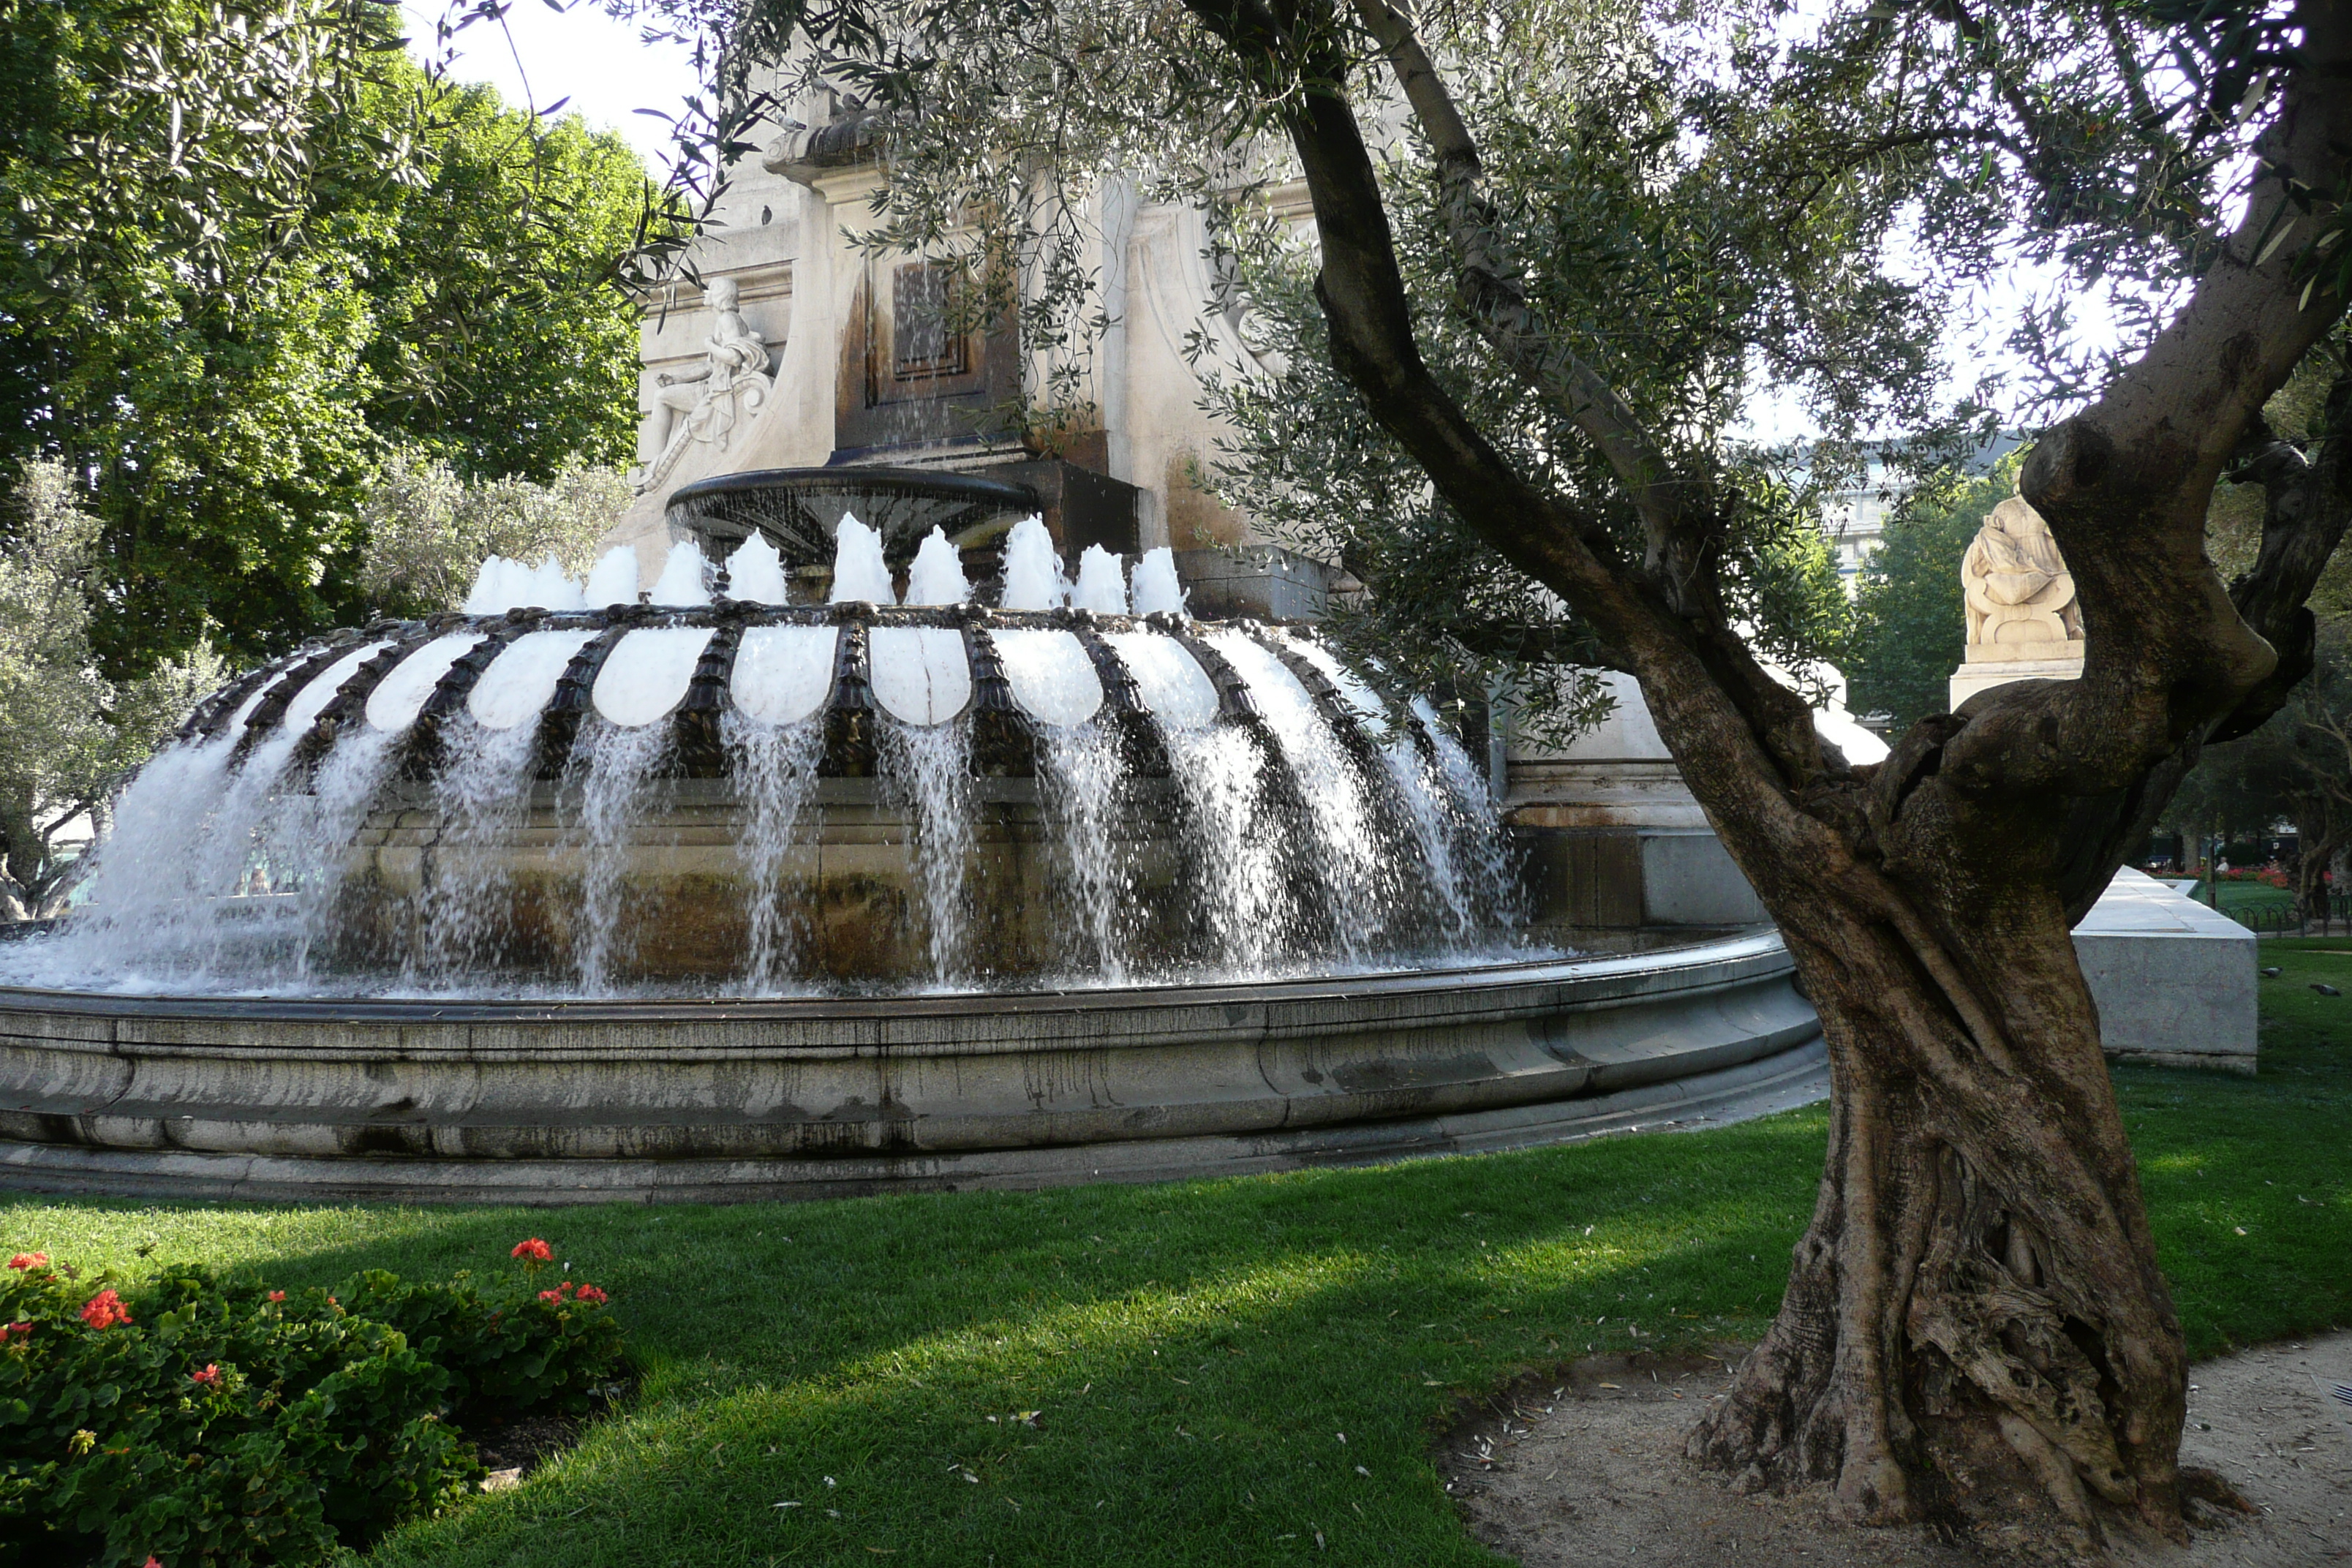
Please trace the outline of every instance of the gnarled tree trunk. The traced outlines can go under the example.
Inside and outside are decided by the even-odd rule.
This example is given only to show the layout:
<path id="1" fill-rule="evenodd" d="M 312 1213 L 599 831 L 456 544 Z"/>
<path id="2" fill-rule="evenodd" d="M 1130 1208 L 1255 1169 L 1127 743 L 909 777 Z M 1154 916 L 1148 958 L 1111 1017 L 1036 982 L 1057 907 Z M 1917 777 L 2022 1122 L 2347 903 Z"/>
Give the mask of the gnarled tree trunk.
<path id="1" fill-rule="evenodd" d="M 2185 1358 L 2098 1039 L 2096 1022 L 2056 900 L 1974 879 L 1959 893 L 1975 910 L 1958 929 L 1924 912 L 1898 921 L 1832 897 L 1787 900 L 1805 911 L 1782 925 L 1822 1019 L 1834 1078 L 1830 1146 L 1816 1211 L 1795 1253 L 1784 1306 L 1770 1332 L 1739 1370 L 1726 1402 L 1690 1436 L 1689 1452 L 1760 1485 L 1823 1479 L 1859 1521 L 2005 1521 L 2036 1533 L 2053 1508 L 2079 1541 L 2095 1535 L 2095 1499 L 2168 1534 L 2180 1531 L 2177 1453 L 2185 1394 Z M 1955 984 L 1971 992 L 1979 1016 L 1964 1026 L 1948 998 Z M 1985 845 L 1990 868 L 2010 857 Z"/>
<path id="2" fill-rule="evenodd" d="M 1991 1523 L 2035 1542 L 2090 1547 L 2109 1522 L 2177 1538 L 2185 1533 L 2178 1451 L 2187 1383 L 2182 1338 L 2160 1270 L 2070 930 L 2160 810 L 2203 742 L 2257 724 L 2310 668 L 2309 592 L 2352 513 L 2340 439 L 2317 464 L 2260 430 L 2258 411 L 2341 312 L 2340 300 L 2299 300 L 2290 247 L 2262 246 L 2289 196 L 2279 174 L 2341 192 L 2352 151 L 2352 5 L 2310 0 L 2296 10 L 2304 38 L 2247 216 L 2169 329 L 2094 405 L 2038 443 L 2022 481 L 2074 570 L 2090 648 L 2081 680 L 2013 684 L 1913 728 L 1883 764 L 1857 769 L 1820 742 L 1804 704 L 1760 668 L 1729 618 L 1718 575 L 1727 506 L 1706 472 L 1682 468 L 1528 303 L 1481 195 L 1479 153 L 1406 13 L 1386 0 L 1352 0 L 1354 21 L 1377 39 L 1433 154 L 1465 318 L 1604 457 L 1643 521 L 1640 559 L 1573 500 L 1518 472 L 1423 363 L 1380 188 L 1347 92 L 1341 19 L 1314 0 L 1190 0 L 1199 19 L 1271 78 L 1300 83 L 1286 123 L 1303 166 L 1322 245 L 1318 289 L 1337 364 L 1449 501 L 1499 552 L 1570 603 L 1613 666 L 1634 675 L 1687 784 L 1782 930 L 1824 1026 L 1834 1082 L 1829 1161 L 1778 1321 L 1688 1443 L 1691 1454 L 1769 1486 L 1827 1481 L 1857 1520 Z M 2212 486 L 2231 460 L 2262 464 L 2273 502 L 2255 572 L 2226 591 L 2202 551 Z M 2352 430 L 2352 378 L 2331 401 L 2338 431 Z"/>

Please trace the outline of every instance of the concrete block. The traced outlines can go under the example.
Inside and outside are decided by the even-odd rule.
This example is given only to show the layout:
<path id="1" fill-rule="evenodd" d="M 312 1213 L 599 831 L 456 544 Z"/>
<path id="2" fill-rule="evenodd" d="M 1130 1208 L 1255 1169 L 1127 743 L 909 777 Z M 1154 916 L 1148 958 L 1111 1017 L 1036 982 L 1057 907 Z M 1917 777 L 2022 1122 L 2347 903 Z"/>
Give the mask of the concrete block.
<path id="1" fill-rule="evenodd" d="M 2158 880 L 2127 868 L 2118 871 L 2107 890 L 2074 932 L 2077 956 L 2100 1015 L 2103 1043 L 2110 1057 L 2253 1073 L 2257 1047 L 2257 942 L 2253 931 Z"/>
<path id="2" fill-rule="evenodd" d="M 1717 837 L 1710 831 L 1651 832 L 1641 835 L 1642 891 L 1645 923 L 1655 925 L 1742 926 L 1768 921 L 1770 918 Z"/>
<path id="3" fill-rule="evenodd" d="M 1326 615 L 1330 593 L 1342 574 L 1338 569 L 1275 545 L 1249 545 L 1237 549 L 1181 550 L 1174 553 L 1179 574 L 1189 593 L 1189 608 L 1197 616 L 1245 616 L 1277 621 L 1318 619 Z"/>

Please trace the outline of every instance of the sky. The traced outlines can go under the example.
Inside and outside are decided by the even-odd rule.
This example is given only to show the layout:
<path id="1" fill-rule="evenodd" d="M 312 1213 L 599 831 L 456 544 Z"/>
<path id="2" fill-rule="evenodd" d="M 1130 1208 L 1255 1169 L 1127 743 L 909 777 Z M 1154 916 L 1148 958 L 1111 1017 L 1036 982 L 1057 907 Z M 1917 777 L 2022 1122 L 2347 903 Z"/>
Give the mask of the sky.
<path id="1" fill-rule="evenodd" d="M 530 102 L 542 108 L 568 98 L 564 112 L 577 111 L 595 129 L 619 132 L 657 174 L 666 166 L 669 130 L 663 121 L 635 112 L 643 108 L 676 112 L 682 100 L 700 88 L 687 46 L 643 43 L 637 24 L 616 21 L 590 3 L 559 14 L 541 0 L 515 0 L 501 27 L 479 21 L 456 36 L 451 75 L 457 80 L 488 82 L 514 106 Z M 412 47 L 421 57 L 435 48 L 434 31 L 442 13 L 433 0 L 404 0 Z"/>

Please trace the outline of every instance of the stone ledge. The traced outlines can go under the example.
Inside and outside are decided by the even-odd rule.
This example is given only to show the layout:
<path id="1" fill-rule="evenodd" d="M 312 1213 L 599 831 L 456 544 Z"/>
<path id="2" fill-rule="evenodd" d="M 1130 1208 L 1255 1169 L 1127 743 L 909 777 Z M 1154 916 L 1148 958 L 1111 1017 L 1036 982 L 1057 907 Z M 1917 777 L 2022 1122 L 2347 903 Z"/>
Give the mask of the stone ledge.
<path id="1" fill-rule="evenodd" d="M 1150 1140 L 1032 1150 L 773 1161 L 459 1161 L 358 1157 L 314 1159 L 161 1151 L 127 1151 L 0 1141 L 0 1190 L 64 1194 L 221 1201 L 565 1205 L 593 1203 L 743 1202 L 825 1198 L 896 1192 L 1037 1189 L 1097 1182 L 1135 1183 L 1272 1173 L 1318 1166 L 1360 1165 L 1523 1148 L 1641 1131 L 1691 1131 L 1729 1124 L 1819 1101 L 1829 1094 L 1825 1048 L 1818 1037 L 1763 1059 L 1672 1082 L 1535 1107 L 1244 1136 Z"/>
<path id="2" fill-rule="evenodd" d="M 2113 1047 L 2105 1052 L 2107 1060 L 2160 1067 L 2224 1071 L 2242 1076 L 2254 1076 L 2258 1071 L 2258 1059 L 2252 1053 L 2236 1052 L 2208 1053 L 2137 1049 L 2126 1047 Z"/>
<path id="3" fill-rule="evenodd" d="M 475 1004 L 457 1010 L 425 1002 L 345 1004 L 11 995 L 0 1007 L 0 1139 L 161 1159 L 396 1160 L 404 1169 L 554 1162 L 583 1173 L 635 1162 L 815 1165 L 1000 1158 L 1052 1164 L 1051 1150 L 1152 1144 L 1166 1160 L 1182 1141 L 1307 1137 L 1337 1148 L 1408 1122 L 1499 1116 L 1494 1126 L 1541 1125 L 1621 1093 L 1682 1095 L 1675 1084 L 1769 1061 L 1818 1037 L 1819 1022 L 1790 984 L 1792 964 L 1776 935 L 1754 931 L 1655 953 L 1412 974 L 1100 993 L 791 1003 Z"/>

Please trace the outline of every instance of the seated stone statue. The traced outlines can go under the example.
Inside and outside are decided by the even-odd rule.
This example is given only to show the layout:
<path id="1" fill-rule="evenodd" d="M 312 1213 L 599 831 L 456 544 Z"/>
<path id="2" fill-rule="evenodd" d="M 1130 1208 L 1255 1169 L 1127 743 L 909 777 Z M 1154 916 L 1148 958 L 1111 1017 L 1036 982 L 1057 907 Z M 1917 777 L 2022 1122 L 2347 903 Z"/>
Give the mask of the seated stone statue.
<path id="1" fill-rule="evenodd" d="M 650 401 L 656 458 L 638 480 L 640 487 L 667 472 L 688 440 L 712 443 L 724 449 L 739 416 L 752 413 L 764 402 L 771 353 L 762 334 L 749 326 L 740 312 L 739 285 L 731 277 L 710 278 L 703 300 L 715 317 L 702 365 L 690 371 L 658 375 Z"/>
<path id="2" fill-rule="evenodd" d="M 1992 510 L 1965 555 L 1961 572 L 1966 603 L 1968 661 L 2080 658 L 2084 637 L 2073 578 L 2044 520 L 2020 496 L 2012 496 Z"/>

